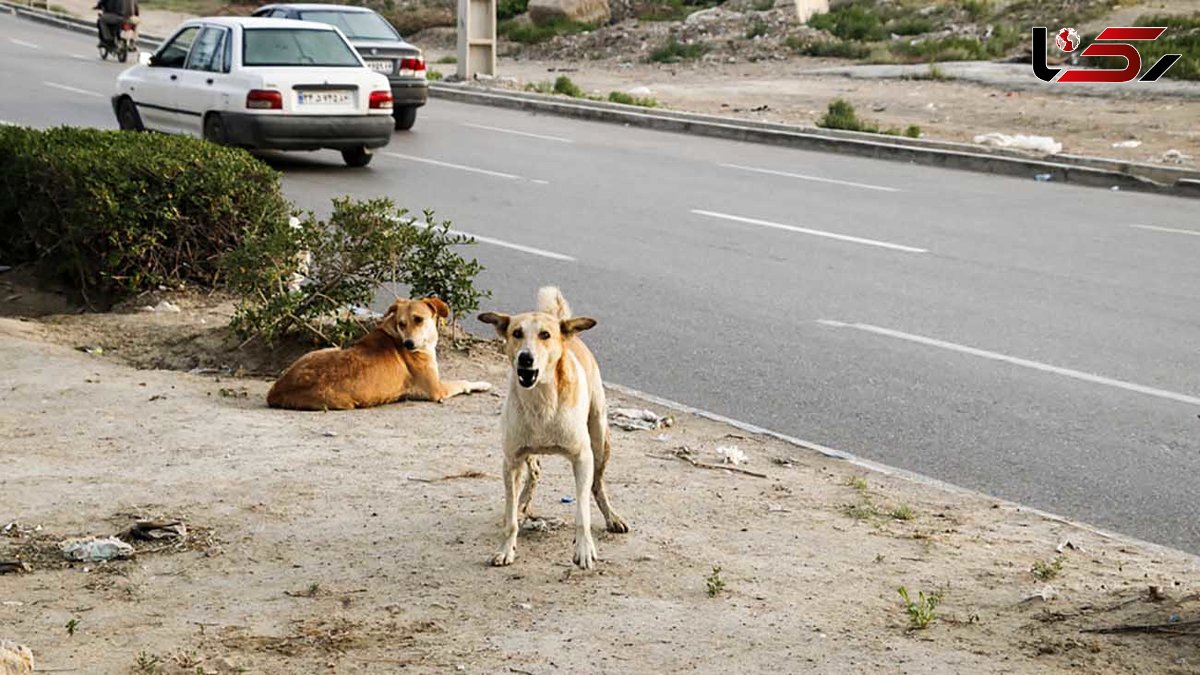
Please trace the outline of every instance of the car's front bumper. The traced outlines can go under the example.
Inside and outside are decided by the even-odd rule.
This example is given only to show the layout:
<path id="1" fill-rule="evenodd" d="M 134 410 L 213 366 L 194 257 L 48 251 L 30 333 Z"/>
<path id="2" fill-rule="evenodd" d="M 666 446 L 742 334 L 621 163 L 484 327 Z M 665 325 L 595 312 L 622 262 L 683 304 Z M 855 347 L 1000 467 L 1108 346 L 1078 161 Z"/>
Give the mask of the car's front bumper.
<path id="1" fill-rule="evenodd" d="M 426 104 L 428 97 L 428 82 L 423 80 L 409 81 L 403 81 L 391 80 L 390 85 L 393 96 L 393 105 L 395 109 L 410 107 L 419 107 Z"/>
<path id="2" fill-rule="evenodd" d="M 387 115 L 328 116 L 289 116 L 245 113 L 223 113 L 222 117 L 228 144 L 258 149 L 301 150 L 333 149 L 340 150 L 362 147 L 375 148 L 387 145 L 393 134 L 393 119 Z"/>

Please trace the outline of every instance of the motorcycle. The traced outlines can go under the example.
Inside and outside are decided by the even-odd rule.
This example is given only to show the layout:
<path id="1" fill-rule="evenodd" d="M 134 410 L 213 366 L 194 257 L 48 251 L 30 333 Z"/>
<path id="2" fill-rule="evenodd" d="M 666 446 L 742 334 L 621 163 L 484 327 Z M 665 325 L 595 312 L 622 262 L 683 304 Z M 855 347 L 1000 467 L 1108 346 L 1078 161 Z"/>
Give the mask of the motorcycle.
<path id="1" fill-rule="evenodd" d="M 138 51 L 137 34 L 138 17 L 131 17 L 122 23 L 117 36 L 112 43 L 104 44 L 99 47 L 100 58 L 107 60 L 110 55 L 115 55 L 118 61 L 124 64 L 127 60 L 129 53 Z"/>

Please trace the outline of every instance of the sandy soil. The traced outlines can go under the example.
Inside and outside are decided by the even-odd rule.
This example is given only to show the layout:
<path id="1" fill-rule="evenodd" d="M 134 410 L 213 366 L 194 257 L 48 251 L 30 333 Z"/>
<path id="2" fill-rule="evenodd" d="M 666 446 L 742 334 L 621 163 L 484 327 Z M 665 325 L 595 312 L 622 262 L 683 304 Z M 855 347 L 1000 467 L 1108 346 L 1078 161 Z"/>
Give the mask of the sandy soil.
<path id="1" fill-rule="evenodd" d="M 585 574 L 571 567 L 570 478 L 565 462 L 547 461 L 537 508 L 552 527 L 522 534 L 515 566 L 498 570 L 484 564 L 496 545 L 501 504 L 497 418 L 501 397 L 477 394 L 440 405 L 415 403 L 342 413 L 297 413 L 268 410 L 263 401 L 268 381 L 226 374 L 252 360 L 267 371 L 280 365 L 233 351 L 221 322 L 229 307 L 195 298 L 175 298 L 183 312 L 52 316 L 33 321 L 0 318 L 0 422 L 6 466 L 0 476 L 0 529 L 0 560 L 22 559 L 30 573 L 0 575 L 0 636 L 30 645 L 42 669 L 93 673 L 508 672 L 761 672 L 780 669 L 816 672 L 1197 672 L 1200 649 L 1193 635 L 1084 633 L 1087 628 L 1177 620 L 1180 632 L 1200 616 L 1197 557 L 1105 537 L 996 502 L 870 472 L 779 442 L 684 414 L 666 431 L 615 432 L 610 484 L 614 502 L 634 529 L 628 536 L 597 533 L 600 569 Z M 141 544 L 134 560 L 101 564 L 67 564 L 54 545 L 67 536 L 113 534 L 146 516 L 182 518 L 191 531 L 186 542 Z M 443 350 L 444 373 L 501 384 L 505 367 L 488 343 L 466 352 Z M 944 593 L 935 621 L 925 630 L 912 630 L 896 589 Z M 716 447 L 735 444 L 750 457 L 745 467 L 766 477 L 694 467 L 671 454 L 686 446 L 702 461 L 717 462 Z M 1062 547 L 1061 572 L 1043 581 L 1030 568 L 1054 560 Z M 705 583 L 716 565 L 725 587 L 710 598 Z M 187 369 L 217 363 L 222 372 L 137 369 L 133 365 Z M 889 515 L 906 505 L 910 521 Z M 613 405 L 644 405 L 617 395 Z"/>

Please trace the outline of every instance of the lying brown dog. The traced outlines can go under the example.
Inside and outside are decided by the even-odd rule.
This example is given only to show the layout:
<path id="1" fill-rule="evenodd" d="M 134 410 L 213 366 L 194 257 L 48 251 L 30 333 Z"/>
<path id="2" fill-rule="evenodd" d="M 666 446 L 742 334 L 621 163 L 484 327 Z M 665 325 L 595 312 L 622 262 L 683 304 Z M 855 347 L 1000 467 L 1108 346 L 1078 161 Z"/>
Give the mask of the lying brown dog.
<path id="1" fill-rule="evenodd" d="M 436 351 L 438 337 L 437 317 L 448 317 L 449 308 L 441 299 L 431 297 L 419 300 L 397 299 L 375 329 L 348 348 L 329 348 L 308 353 L 291 365 L 273 385 L 267 396 L 269 407 L 303 410 L 339 410 L 377 406 L 405 399 L 441 401 L 460 394 L 490 391 L 491 385 L 486 382 L 447 381 L 440 380 Z"/>

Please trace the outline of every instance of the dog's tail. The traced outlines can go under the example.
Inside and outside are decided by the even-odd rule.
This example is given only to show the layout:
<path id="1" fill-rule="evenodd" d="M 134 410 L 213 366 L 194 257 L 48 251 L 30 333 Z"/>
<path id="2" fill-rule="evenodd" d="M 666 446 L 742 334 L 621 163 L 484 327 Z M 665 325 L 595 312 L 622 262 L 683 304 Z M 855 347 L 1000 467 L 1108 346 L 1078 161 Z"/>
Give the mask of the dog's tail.
<path id="1" fill-rule="evenodd" d="M 547 286 L 539 289 L 538 294 L 538 311 L 554 316 L 561 320 L 572 318 L 571 310 L 565 298 L 557 287 L 551 286 Z"/>

